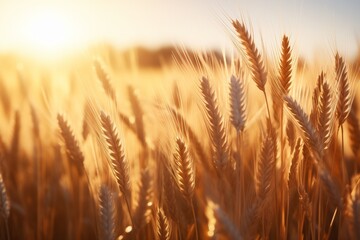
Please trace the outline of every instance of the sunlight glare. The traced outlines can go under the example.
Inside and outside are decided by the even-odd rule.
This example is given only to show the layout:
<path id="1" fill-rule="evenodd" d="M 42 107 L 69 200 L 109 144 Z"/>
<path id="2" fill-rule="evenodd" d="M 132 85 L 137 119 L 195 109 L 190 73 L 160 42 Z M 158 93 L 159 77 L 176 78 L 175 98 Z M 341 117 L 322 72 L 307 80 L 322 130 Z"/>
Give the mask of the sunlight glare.
<path id="1" fill-rule="evenodd" d="M 40 55 L 45 56 L 58 55 L 71 50 L 75 47 L 76 35 L 76 30 L 73 24 L 66 17 L 66 15 L 58 11 L 49 9 L 41 9 L 43 10 L 32 13 L 32 15 L 25 19 L 22 27 L 23 35 L 23 39 L 22 40 L 28 51 L 39 53 Z"/>

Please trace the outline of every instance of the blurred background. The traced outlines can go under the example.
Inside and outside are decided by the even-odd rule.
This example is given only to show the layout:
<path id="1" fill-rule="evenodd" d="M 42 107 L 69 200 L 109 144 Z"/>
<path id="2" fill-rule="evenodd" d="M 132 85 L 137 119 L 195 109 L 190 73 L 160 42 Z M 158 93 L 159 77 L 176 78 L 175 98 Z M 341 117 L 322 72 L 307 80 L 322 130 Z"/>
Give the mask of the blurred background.
<path id="1" fill-rule="evenodd" d="M 228 50 L 231 46 L 231 41 L 229 37 L 230 18 L 240 18 L 251 25 L 256 42 L 261 46 L 263 38 L 266 49 L 276 51 L 283 34 L 289 35 L 295 47 L 306 58 L 310 59 L 322 52 L 332 55 L 337 49 L 345 56 L 354 57 L 358 51 L 360 28 L 360 1 L 354 0 L 341 1 L 337 0 L 276 0 L 272 1 L 220 0 L 127 0 L 57 1 L 35 0 L 24 1 L 18 0 L 0 0 L 0 53 L 19 52 L 49 58 L 56 56 L 60 56 L 76 49 L 85 50 L 90 46 L 104 44 L 119 49 L 127 49 L 141 46 L 146 48 L 155 49 L 164 46 L 172 46 L 179 45 L 195 49 L 223 49 Z"/>

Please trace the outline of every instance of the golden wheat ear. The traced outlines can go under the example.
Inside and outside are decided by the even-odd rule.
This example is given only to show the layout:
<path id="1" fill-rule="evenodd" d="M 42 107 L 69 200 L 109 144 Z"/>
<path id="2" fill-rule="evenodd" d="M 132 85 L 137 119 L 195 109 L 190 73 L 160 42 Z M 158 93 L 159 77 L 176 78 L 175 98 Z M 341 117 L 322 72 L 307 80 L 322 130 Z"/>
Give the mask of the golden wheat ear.
<path id="1" fill-rule="evenodd" d="M 130 177 L 128 161 L 125 155 L 121 141 L 118 135 L 117 129 L 115 125 L 111 120 L 110 117 L 103 112 L 100 113 L 101 126 L 104 138 L 105 138 L 109 155 L 111 166 L 112 171 L 116 179 L 117 184 L 119 189 L 122 194 L 125 201 L 126 205 L 131 221 L 132 221 L 131 204 L 131 192 Z"/>
<path id="2" fill-rule="evenodd" d="M 244 23 L 240 23 L 238 20 L 234 20 L 233 19 L 232 24 L 236 31 L 250 63 L 250 67 L 253 79 L 257 86 L 261 91 L 265 92 L 265 86 L 267 79 L 267 74 L 263 61 L 259 52 L 255 45 L 253 40 L 250 34 L 246 28 Z"/>
<path id="3" fill-rule="evenodd" d="M 230 110 L 230 118 L 231 122 L 237 131 L 238 132 L 243 131 L 245 127 L 246 119 L 247 121 L 246 110 L 246 98 L 244 81 L 236 78 L 236 77 L 232 75 L 230 81 Z"/>
<path id="4" fill-rule="evenodd" d="M 304 142 L 307 146 L 308 148 L 313 150 L 315 154 L 316 152 L 319 158 L 320 157 L 321 157 L 323 153 L 323 149 L 318 133 L 311 122 L 308 116 L 303 110 L 301 107 L 295 100 L 288 96 L 284 97 L 284 98 L 287 108 L 295 121 L 294 120 L 295 125 L 299 128 L 300 132 L 303 137 Z"/>
<path id="5" fill-rule="evenodd" d="M 141 143 L 145 148 L 146 146 L 146 139 L 144 127 L 143 114 L 144 116 L 143 108 L 139 100 L 138 94 L 137 93 L 135 89 L 131 86 L 129 86 L 127 90 L 128 90 L 129 101 L 130 101 L 131 106 L 135 119 L 136 134 Z"/>
<path id="6" fill-rule="evenodd" d="M 82 152 L 70 126 L 67 121 L 66 121 L 62 115 L 58 114 L 57 117 L 58 123 L 60 130 L 62 136 L 64 140 L 66 148 L 66 152 L 71 164 L 74 164 L 79 174 L 83 174 L 84 168 L 84 157 Z"/>
<path id="7" fill-rule="evenodd" d="M 357 113 L 356 108 L 352 108 L 351 112 L 349 114 L 348 118 L 347 118 L 349 137 L 351 141 L 351 148 L 354 156 L 358 156 L 358 155 L 360 148 L 360 129 L 359 120 L 356 114 Z"/>
<path id="8" fill-rule="evenodd" d="M 183 136 L 187 136 L 189 138 L 190 144 L 190 148 L 192 147 L 196 154 L 198 158 L 206 169 L 210 169 L 211 166 L 210 166 L 207 155 L 205 152 L 204 148 L 200 140 L 196 134 L 193 129 L 180 112 L 176 109 L 170 106 L 167 106 L 167 109 L 171 115 L 174 120 L 177 129 Z"/>
<path id="9" fill-rule="evenodd" d="M 338 55 L 340 54 L 336 54 L 335 59 L 335 68 L 337 85 L 338 87 L 337 92 L 338 96 L 337 109 L 337 116 L 339 121 L 339 125 L 342 125 L 345 121 L 346 120 L 351 109 L 351 95 L 348 77 L 347 74 L 347 69 L 344 61 L 343 58 Z"/>
<path id="10" fill-rule="evenodd" d="M 96 74 L 98 78 L 101 83 L 104 90 L 106 94 L 115 104 L 116 106 L 116 93 L 114 88 L 112 85 L 111 80 L 109 75 L 106 71 L 104 67 L 104 65 L 99 59 L 95 59 L 93 62 L 93 65 L 95 69 Z"/>
<path id="11" fill-rule="evenodd" d="M 177 138 L 176 141 L 176 152 L 174 155 L 175 164 L 176 168 L 176 174 L 180 191 L 185 195 L 183 196 L 189 200 L 191 200 L 194 193 L 195 183 L 195 176 L 193 166 L 193 162 L 191 158 L 190 157 L 187 147 L 183 141 L 179 138 Z"/>
<path id="12" fill-rule="evenodd" d="M 329 85 L 327 82 L 323 82 L 322 86 L 322 90 L 320 98 L 319 112 L 318 125 L 318 131 L 321 143 L 322 143 L 324 149 L 327 149 L 329 144 L 332 137 L 333 128 L 334 124 L 333 123 L 334 115 L 335 111 L 332 110 L 336 109 L 332 107 L 333 99 L 331 94 L 331 90 Z"/>
<path id="13" fill-rule="evenodd" d="M 269 124 L 267 132 L 263 141 L 259 159 L 258 162 L 257 171 L 255 177 L 255 183 L 256 191 L 258 198 L 264 201 L 268 198 L 269 194 L 274 188 L 274 179 L 276 160 L 276 137 L 274 140 L 273 130 Z"/>
<path id="14" fill-rule="evenodd" d="M 285 35 L 284 34 L 282 41 L 282 47 L 280 64 L 280 68 L 279 72 L 280 72 L 279 80 L 281 85 L 282 95 L 283 96 L 288 95 L 291 87 L 292 81 L 291 83 L 292 69 L 291 49 L 290 47 L 289 38 Z"/>
<path id="15" fill-rule="evenodd" d="M 200 86 L 204 101 L 208 122 L 212 147 L 213 157 L 213 162 L 216 169 L 222 170 L 226 168 L 228 164 L 228 154 L 227 137 L 224 125 L 223 117 L 220 113 L 217 103 L 216 97 L 214 92 L 211 87 L 208 78 L 203 77 L 201 81 L 201 85 Z"/>
<path id="16" fill-rule="evenodd" d="M 116 127 L 112 121 L 111 121 L 110 117 L 103 112 L 101 112 L 100 115 L 103 135 L 106 141 L 112 168 L 120 191 L 126 198 L 130 199 L 131 188 L 130 185 L 129 169 L 128 162 L 125 156 L 122 144 L 117 131 Z"/>
<path id="17" fill-rule="evenodd" d="M 166 216 L 161 208 L 159 208 L 157 212 L 156 219 L 156 230 L 158 238 L 158 240 L 170 240 L 171 234 L 171 226 Z"/>
<path id="18" fill-rule="evenodd" d="M 152 196 L 153 192 L 152 185 L 152 179 L 149 170 L 150 169 L 146 169 L 141 171 L 141 177 L 139 187 L 139 191 L 137 200 L 137 204 L 134 211 L 133 216 L 133 221 L 134 229 L 137 231 L 150 221 L 151 212 L 152 206 L 153 208 Z"/>

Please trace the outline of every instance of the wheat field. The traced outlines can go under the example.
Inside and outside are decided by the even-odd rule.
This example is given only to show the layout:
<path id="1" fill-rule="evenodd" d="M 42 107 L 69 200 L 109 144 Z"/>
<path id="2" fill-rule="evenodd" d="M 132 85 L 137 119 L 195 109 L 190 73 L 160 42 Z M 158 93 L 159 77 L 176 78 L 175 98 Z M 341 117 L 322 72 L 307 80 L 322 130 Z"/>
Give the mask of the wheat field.
<path id="1" fill-rule="evenodd" d="M 359 61 L 352 61 L 335 52 L 331 58 L 316 64 L 308 63 L 293 53 L 293 40 L 285 35 L 278 44 L 276 56 L 267 55 L 255 45 L 253 35 L 244 23 L 234 19 L 231 29 L 235 52 L 233 56 L 217 57 L 211 54 L 199 53 L 192 57 L 180 48 L 172 64 L 164 62 L 158 70 L 140 68 L 136 63 L 125 64 L 121 57 L 103 50 L 51 67 L 25 61 L 19 66 L 17 59 L 3 59 L 0 70 L 0 239 L 7 239 L 286 239 L 360 239 L 360 137 L 358 97 Z"/>

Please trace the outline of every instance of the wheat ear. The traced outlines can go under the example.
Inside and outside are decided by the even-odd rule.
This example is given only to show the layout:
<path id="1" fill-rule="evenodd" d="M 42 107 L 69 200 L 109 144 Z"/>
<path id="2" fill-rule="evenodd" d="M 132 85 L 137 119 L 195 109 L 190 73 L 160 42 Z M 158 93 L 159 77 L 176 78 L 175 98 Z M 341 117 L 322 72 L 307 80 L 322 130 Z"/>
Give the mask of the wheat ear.
<path id="1" fill-rule="evenodd" d="M 123 195 L 126 202 L 129 213 L 131 218 L 131 209 L 130 205 L 131 195 L 131 191 L 128 162 L 125 156 L 124 152 L 116 127 L 111 120 L 110 117 L 103 112 L 100 113 L 102 130 L 106 141 L 112 168 L 114 174 L 120 191 Z"/>
<path id="2" fill-rule="evenodd" d="M 252 73 L 253 79 L 257 86 L 261 91 L 265 92 L 265 86 L 267 79 L 267 73 L 264 66 L 260 53 L 258 51 L 250 34 L 247 30 L 244 23 L 241 23 L 237 20 L 231 22 L 236 31 L 239 37 L 250 62 L 251 71 Z"/>
<path id="3" fill-rule="evenodd" d="M 196 134 L 192 128 L 180 112 L 176 109 L 170 106 L 167 106 L 167 110 L 169 111 L 172 116 L 172 117 L 176 123 L 177 130 L 181 132 L 184 136 L 188 136 L 190 142 L 192 147 L 193 147 L 200 160 L 204 165 L 207 170 L 210 166 L 208 161 L 206 160 L 208 159 L 203 147 L 199 139 Z"/>
<path id="4" fill-rule="evenodd" d="M 275 172 L 276 148 L 275 142 L 271 132 L 272 130 L 268 128 L 268 132 L 264 138 L 258 163 L 257 170 L 255 178 L 256 188 L 257 195 L 259 199 L 265 200 L 268 196 L 268 194 L 272 191 L 274 186 L 273 177 Z"/>
<path id="5" fill-rule="evenodd" d="M 78 142 L 75 137 L 72 130 L 67 122 L 62 115 L 58 114 L 57 116 L 58 124 L 60 128 L 61 134 L 65 142 L 67 155 L 71 163 L 75 165 L 77 170 L 79 174 L 82 174 L 84 169 L 84 157 L 82 152 L 80 149 Z"/>
<path id="6" fill-rule="evenodd" d="M 190 203 L 193 215 L 195 225 L 195 229 L 196 239 L 199 239 L 198 234 L 197 220 L 194 209 L 192 197 L 194 193 L 195 183 L 195 175 L 193 167 L 193 162 L 189 155 L 187 148 L 184 142 L 178 137 L 176 140 L 177 145 L 176 150 L 174 157 L 176 168 L 176 174 L 178 181 L 178 185 L 180 190 L 184 196 Z"/>
<path id="7" fill-rule="evenodd" d="M 135 90 L 134 91 L 133 87 L 129 86 L 128 89 L 128 94 L 132 110 L 135 117 L 135 119 L 136 133 L 140 141 L 143 146 L 146 146 L 144 125 L 143 116 L 143 111 L 142 107 Z"/>
<path id="8" fill-rule="evenodd" d="M 243 131 L 244 130 L 247 117 L 246 114 L 246 99 L 244 81 L 236 78 L 233 74 L 230 80 L 230 109 L 231 107 L 230 115 L 230 119 L 237 132 Z"/>
<path id="9" fill-rule="evenodd" d="M 105 185 L 101 185 L 99 193 L 100 220 L 101 222 L 102 234 L 103 234 L 101 239 L 108 240 L 114 240 L 115 238 L 115 207 L 113 197 L 111 192 L 109 188 Z"/>
<path id="10" fill-rule="evenodd" d="M 320 108 L 319 112 L 319 116 L 318 129 L 320 140 L 325 150 L 328 146 L 331 139 L 333 123 L 333 115 L 332 100 L 333 100 L 331 94 L 330 88 L 327 82 L 323 82 L 319 108 Z"/>
<path id="11" fill-rule="evenodd" d="M 93 62 L 96 74 L 99 80 L 102 84 L 104 90 L 107 95 L 112 99 L 115 104 L 116 102 L 116 93 L 111 83 L 111 81 L 109 75 L 105 70 L 103 64 L 99 59 L 95 59 Z"/>
<path id="12" fill-rule="evenodd" d="M 118 184 L 119 190 L 128 198 L 131 191 L 130 183 L 129 170 L 128 162 L 125 156 L 123 148 L 115 126 L 108 115 L 103 112 L 102 111 L 100 115 L 103 134 L 107 143 L 110 158 L 112 167 Z"/>
<path id="13" fill-rule="evenodd" d="M 335 66 L 336 78 L 338 86 L 337 92 L 338 96 L 337 109 L 337 116 L 339 121 L 339 125 L 342 125 L 345 121 L 351 109 L 351 97 L 349 83 L 348 79 L 346 66 L 344 61 L 342 57 L 339 56 L 339 54 L 336 54 L 335 59 Z"/>
<path id="14" fill-rule="evenodd" d="M 144 225 L 147 224 L 150 219 L 151 209 L 153 204 L 152 199 L 152 181 L 150 173 L 148 169 L 146 169 L 141 171 L 141 181 L 139 185 L 140 190 L 139 191 L 137 201 L 137 205 L 135 209 L 133 214 L 134 218 L 133 224 L 135 229 L 138 230 Z"/>
<path id="15" fill-rule="evenodd" d="M 10 236 L 8 224 L 8 220 L 10 215 L 10 203 L 6 190 L 4 182 L 2 176 L 1 172 L 0 174 L 0 216 L 4 219 L 5 225 L 6 230 L 7 240 L 10 240 Z"/>
<path id="16" fill-rule="evenodd" d="M 322 89 L 322 88 L 324 81 L 325 74 L 322 71 L 318 77 L 316 86 L 314 90 L 313 89 L 312 102 L 312 109 L 310 115 L 310 120 L 315 128 L 318 129 L 319 119 L 320 114 L 319 109 L 320 111 L 319 105 L 319 101 L 321 97 Z"/>
<path id="17" fill-rule="evenodd" d="M 345 204 L 346 204 L 344 211 L 345 215 L 348 225 L 349 232 L 351 239 L 359 239 L 360 237 L 360 228 L 358 227 L 360 224 L 360 190 L 359 179 L 359 175 L 355 175 L 352 179 L 352 183 L 351 190 L 349 186 L 349 188 L 346 194 Z"/>
<path id="18" fill-rule="evenodd" d="M 222 116 L 220 113 L 217 103 L 216 97 L 213 91 L 207 78 L 203 77 L 201 81 L 201 90 L 204 100 L 204 102 L 207 114 L 207 118 L 209 123 L 213 155 L 213 160 L 214 164 L 217 169 L 222 169 L 226 168 L 228 161 L 228 149 L 225 129 Z"/>
<path id="19" fill-rule="evenodd" d="M 291 54 L 291 50 L 289 42 L 289 38 L 285 35 L 284 34 L 282 41 L 282 47 L 280 65 L 280 71 L 279 69 L 280 74 L 279 79 L 281 86 L 282 94 L 283 96 L 288 95 L 291 86 L 292 64 Z"/>
<path id="20" fill-rule="evenodd" d="M 170 240 L 171 234 L 171 228 L 168 220 L 162 209 L 158 209 L 156 218 L 157 226 L 157 230 L 158 240 Z"/>
<path id="21" fill-rule="evenodd" d="M 244 23 L 240 23 L 237 19 L 236 21 L 232 21 L 232 24 L 236 31 L 250 63 L 250 67 L 253 79 L 259 89 L 263 92 L 266 104 L 268 115 L 269 120 L 270 118 L 270 110 L 267 95 L 265 90 L 265 86 L 267 81 L 267 74 L 261 55 L 256 47 L 252 38 L 250 34 L 247 30 Z"/>
<path id="22" fill-rule="evenodd" d="M 304 141 L 304 142 L 308 147 L 310 149 L 314 150 L 318 155 L 319 158 L 320 156 L 321 158 L 323 149 L 317 132 L 313 125 L 310 121 L 308 116 L 302 109 L 298 103 L 290 97 L 286 96 L 284 99 L 288 109 L 295 120 L 296 125 L 298 126 L 303 137 Z"/>
<path id="23" fill-rule="evenodd" d="M 296 142 L 296 146 L 294 147 L 294 151 L 292 155 L 291 165 L 290 168 L 288 180 L 288 187 L 290 190 L 290 195 L 292 192 L 292 190 L 296 189 L 296 188 L 298 185 L 298 178 L 297 180 L 298 172 L 298 168 L 299 164 L 301 147 L 302 147 L 300 138 L 298 138 L 298 139 Z"/>
<path id="24" fill-rule="evenodd" d="M 182 192 L 187 199 L 191 200 L 194 192 L 195 184 L 195 179 L 192 159 L 190 157 L 187 147 L 183 141 L 179 138 L 177 138 L 176 141 L 176 152 L 174 155 L 175 164 L 176 168 L 176 174 L 180 191 Z"/>
<path id="25" fill-rule="evenodd" d="M 351 141 L 351 148 L 354 155 L 355 156 L 357 156 L 360 148 L 360 130 L 359 121 L 356 115 L 356 111 L 353 107 L 347 119 L 349 131 L 349 137 Z"/>

